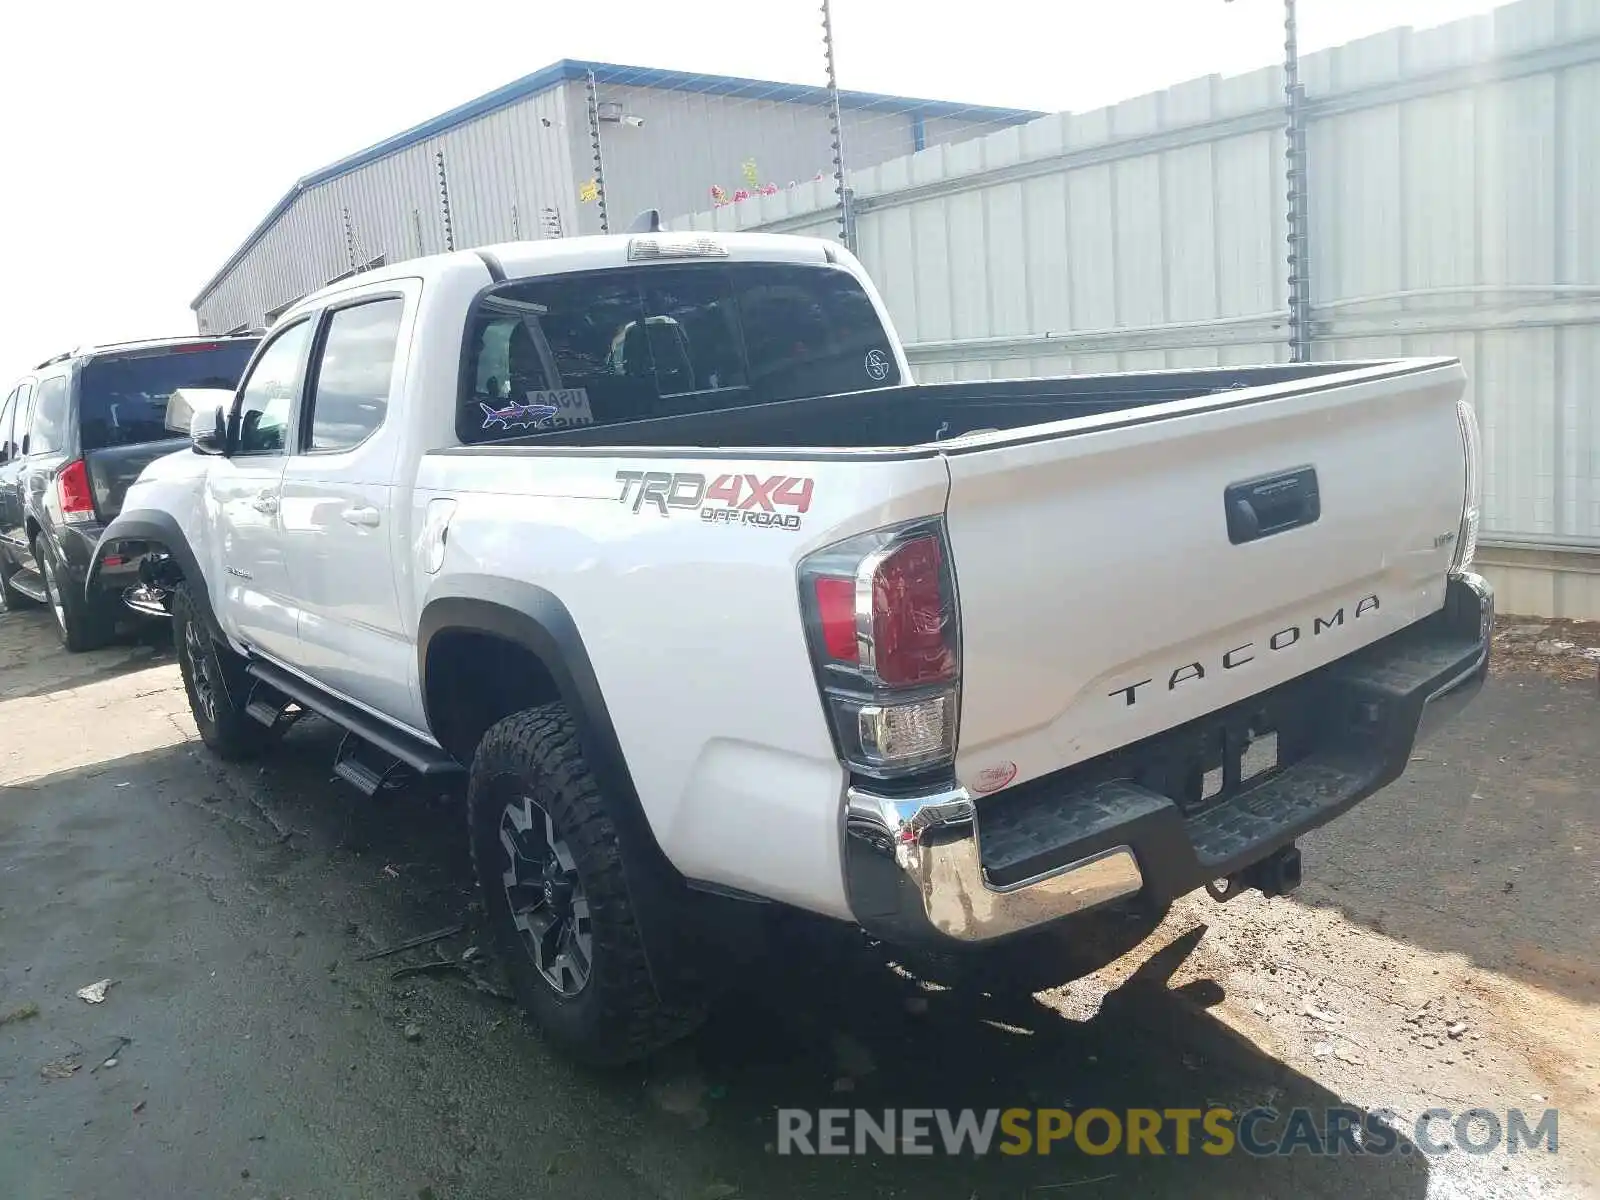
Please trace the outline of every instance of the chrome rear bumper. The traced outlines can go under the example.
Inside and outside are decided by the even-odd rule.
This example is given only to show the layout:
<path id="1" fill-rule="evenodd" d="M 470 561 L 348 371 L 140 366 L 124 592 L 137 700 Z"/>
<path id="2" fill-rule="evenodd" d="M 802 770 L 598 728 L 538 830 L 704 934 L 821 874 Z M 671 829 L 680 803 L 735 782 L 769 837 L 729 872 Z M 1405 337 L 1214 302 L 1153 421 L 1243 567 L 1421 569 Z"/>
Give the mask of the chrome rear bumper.
<path id="1" fill-rule="evenodd" d="M 1305 679 L 1302 703 L 1326 734 L 1300 758 L 1213 808 L 1188 816 L 1173 799 L 1119 776 L 1095 775 L 1087 763 L 986 799 L 984 813 L 960 785 L 921 795 L 896 797 L 853 786 L 845 793 L 843 850 L 846 891 L 857 922 L 869 932 L 893 944 L 945 946 L 989 942 L 1138 893 L 1159 904 L 1216 878 L 1232 876 L 1343 812 L 1400 776 L 1416 742 L 1470 701 L 1486 678 L 1495 602 L 1489 586 L 1476 575 L 1453 576 L 1442 612 Z"/>
<path id="2" fill-rule="evenodd" d="M 858 921 L 871 933 L 895 944 L 922 944 L 943 939 L 965 942 L 989 941 L 1140 891 L 1144 881 L 1130 846 L 1117 846 L 1004 888 L 991 887 L 985 876 L 979 854 L 974 805 L 966 789 L 958 786 L 949 791 L 919 798 L 889 798 L 851 787 L 846 795 L 845 848 L 850 897 Z"/>

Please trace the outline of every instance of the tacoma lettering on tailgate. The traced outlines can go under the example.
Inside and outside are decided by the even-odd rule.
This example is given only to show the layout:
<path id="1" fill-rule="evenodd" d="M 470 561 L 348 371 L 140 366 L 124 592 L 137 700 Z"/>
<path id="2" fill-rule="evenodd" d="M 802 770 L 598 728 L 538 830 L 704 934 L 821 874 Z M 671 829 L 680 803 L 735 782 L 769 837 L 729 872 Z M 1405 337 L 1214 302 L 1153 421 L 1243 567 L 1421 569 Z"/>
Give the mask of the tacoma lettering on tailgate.
<path id="1" fill-rule="evenodd" d="M 801 526 L 800 515 L 810 510 L 814 481 L 810 478 L 779 475 L 764 478 L 748 473 L 723 473 L 712 478 L 700 473 L 637 471 L 616 471 L 616 479 L 622 484 L 618 502 L 630 505 L 635 514 L 649 507 L 665 518 L 675 510 L 699 510 L 701 519 L 707 523 L 798 530 Z"/>
<path id="2" fill-rule="evenodd" d="M 1165 690 L 1170 692 L 1187 683 L 1206 680 L 1208 671 L 1232 671 L 1256 660 L 1258 656 L 1287 651 L 1307 640 L 1323 636 L 1345 626 L 1347 606 L 1343 606 L 1330 613 L 1313 617 L 1310 622 L 1286 626 L 1262 640 L 1247 641 L 1224 652 L 1216 663 L 1195 661 L 1177 665 L 1165 678 Z M 1112 698 L 1123 697 L 1126 706 L 1134 706 L 1141 698 L 1139 690 L 1158 681 L 1154 678 L 1148 678 L 1106 693 Z M 1380 601 L 1378 595 L 1370 594 L 1354 603 L 1351 621 L 1359 620 L 1364 614 L 1380 611 Z"/>

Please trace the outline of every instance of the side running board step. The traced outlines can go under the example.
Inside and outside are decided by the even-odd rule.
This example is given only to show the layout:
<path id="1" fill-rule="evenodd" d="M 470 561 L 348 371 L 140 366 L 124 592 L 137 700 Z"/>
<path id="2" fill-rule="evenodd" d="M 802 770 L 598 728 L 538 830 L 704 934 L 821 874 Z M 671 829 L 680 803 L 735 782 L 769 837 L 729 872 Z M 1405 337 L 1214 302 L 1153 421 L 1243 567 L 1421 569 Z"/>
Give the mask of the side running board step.
<path id="1" fill-rule="evenodd" d="M 462 767 L 443 751 L 401 731 L 271 663 L 255 660 L 248 663 L 247 674 L 303 707 L 317 713 L 401 764 L 418 776 L 442 777 L 462 773 Z"/>
<path id="2" fill-rule="evenodd" d="M 406 764 L 366 743 L 359 735 L 347 732 L 341 742 L 335 756 L 333 773 L 369 797 L 388 787 L 398 787 L 410 780 L 411 772 Z"/>
<path id="3" fill-rule="evenodd" d="M 38 604 L 48 604 L 48 594 L 43 584 L 42 578 L 34 571 L 23 569 L 14 574 L 7 583 L 10 589 Z"/>
<path id="4" fill-rule="evenodd" d="M 245 707 L 246 714 L 276 734 L 287 730 L 304 711 L 274 687 L 258 679 L 252 681 L 251 688 Z"/>

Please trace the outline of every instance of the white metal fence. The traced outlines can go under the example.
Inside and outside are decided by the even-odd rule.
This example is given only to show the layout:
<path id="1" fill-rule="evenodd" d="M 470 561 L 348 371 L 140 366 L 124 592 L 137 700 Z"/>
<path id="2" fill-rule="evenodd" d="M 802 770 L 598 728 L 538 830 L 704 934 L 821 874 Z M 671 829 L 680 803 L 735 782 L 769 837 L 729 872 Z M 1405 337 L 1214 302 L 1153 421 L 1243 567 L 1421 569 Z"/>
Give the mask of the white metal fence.
<path id="1" fill-rule="evenodd" d="M 1462 358 L 1486 440 L 1485 539 L 1497 548 L 1503 609 L 1600 618 L 1600 425 L 1595 382 L 1600 376 L 1600 4 L 1593 0 L 1526 0 L 1433 30 L 1398 29 L 1304 58 L 1301 70 L 1308 95 L 1313 321 L 1317 358 L 1447 354 Z M 970 141 L 936 147 L 853 174 L 858 253 L 879 283 L 922 380 L 1227 364 L 1288 357 L 1282 69 L 1231 78 L 1207 77 L 1090 113 L 1054 115 Z M 674 226 L 838 234 L 831 180 L 680 218 Z"/>

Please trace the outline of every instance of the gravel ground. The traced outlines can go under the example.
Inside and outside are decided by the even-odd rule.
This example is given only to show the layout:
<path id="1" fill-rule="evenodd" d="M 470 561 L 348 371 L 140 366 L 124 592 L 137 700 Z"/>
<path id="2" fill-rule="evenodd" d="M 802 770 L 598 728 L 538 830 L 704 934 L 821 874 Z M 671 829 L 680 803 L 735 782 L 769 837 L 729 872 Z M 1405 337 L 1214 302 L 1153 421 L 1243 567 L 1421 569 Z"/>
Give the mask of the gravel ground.
<path id="1" fill-rule="evenodd" d="M 1594 801 L 1599 753 L 1595 684 L 1517 670 L 1496 676 L 1469 715 L 1419 751 L 1407 778 L 1304 843 L 1306 885 L 1292 898 L 1185 899 L 1150 943 L 1094 978 L 1027 998 L 930 989 L 839 928 L 801 925 L 773 944 L 700 1035 L 637 1069 L 589 1074 L 555 1059 L 498 991 L 493 965 L 392 979 L 396 969 L 459 956 L 479 942 L 457 800 L 366 800 L 328 778 L 335 730 L 308 720 L 260 767 L 219 764 L 199 748 L 172 660 L 153 644 L 68 656 L 56 647 L 42 613 L 0 615 L 0 1178 L 6 1198 L 107 1197 L 661 1198 L 1187 1196 L 1588 1196 L 1600 1174 L 1600 819 Z M 1560 1109 L 1559 1153 L 1273 1159 L 1145 1157 L 792 1158 L 772 1154 L 776 1107 L 1200 1106 L 1207 1103 L 1380 1107 L 1411 1117 L 1427 1108 Z M 367 962 L 362 954 L 459 921 L 464 932 L 426 948 Z M 98 1006 L 73 993 L 105 977 L 115 981 Z"/>

